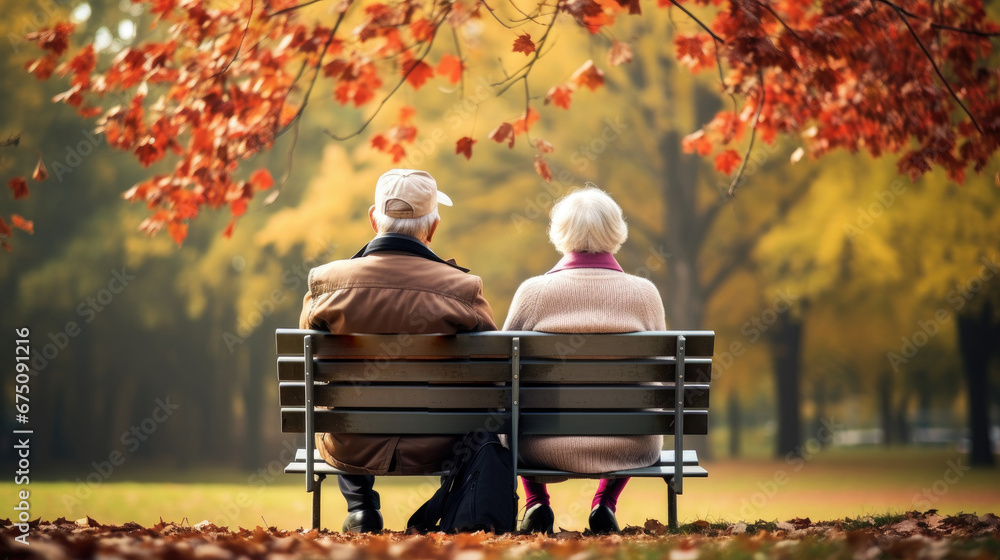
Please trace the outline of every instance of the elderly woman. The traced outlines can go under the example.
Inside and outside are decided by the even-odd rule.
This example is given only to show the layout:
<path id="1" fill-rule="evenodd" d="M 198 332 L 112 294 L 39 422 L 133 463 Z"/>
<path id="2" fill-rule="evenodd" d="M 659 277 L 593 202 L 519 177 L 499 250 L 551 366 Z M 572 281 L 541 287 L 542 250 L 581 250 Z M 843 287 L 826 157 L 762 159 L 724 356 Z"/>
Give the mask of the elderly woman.
<path id="1" fill-rule="evenodd" d="M 625 273 L 613 256 L 627 239 L 627 229 L 620 206 L 605 192 L 595 187 L 588 187 L 571 193 L 557 202 L 551 211 L 550 240 L 563 257 L 547 274 L 525 280 L 514 296 L 504 329 L 570 333 L 618 333 L 665 329 L 664 308 L 657 288 L 648 280 Z M 520 445 L 520 461 L 531 465 L 583 473 L 597 473 L 647 466 L 656 462 L 662 447 L 662 435 L 648 436 L 538 436 L 522 438 Z M 593 500 L 589 523 L 592 532 L 602 533 L 620 530 L 615 516 L 617 500 L 629 479 L 602 479 Z M 554 518 L 545 484 L 522 478 L 528 509 L 519 527 L 521 531 L 552 532 Z"/>

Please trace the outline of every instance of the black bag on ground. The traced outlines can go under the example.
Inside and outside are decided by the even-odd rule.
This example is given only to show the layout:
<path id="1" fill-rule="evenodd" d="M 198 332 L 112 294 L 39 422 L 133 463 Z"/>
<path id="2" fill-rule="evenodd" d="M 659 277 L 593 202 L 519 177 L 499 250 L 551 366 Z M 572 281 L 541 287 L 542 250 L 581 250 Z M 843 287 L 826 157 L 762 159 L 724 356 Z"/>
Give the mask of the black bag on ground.
<path id="1" fill-rule="evenodd" d="M 423 533 L 437 531 L 450 533 L 484 531 L 499 534 L 514 531 L 518 498 L 514 484 L 514 473 L 510 450 L 503 446 L 496 434 L 490 433 L 474 432 L 466 435 L 457 446 L 453 462 L 454 467 L 449 475 L 442 478 L 442 484 L 435 494 L 414 513 L 407 522 L 407 529 Z"/>

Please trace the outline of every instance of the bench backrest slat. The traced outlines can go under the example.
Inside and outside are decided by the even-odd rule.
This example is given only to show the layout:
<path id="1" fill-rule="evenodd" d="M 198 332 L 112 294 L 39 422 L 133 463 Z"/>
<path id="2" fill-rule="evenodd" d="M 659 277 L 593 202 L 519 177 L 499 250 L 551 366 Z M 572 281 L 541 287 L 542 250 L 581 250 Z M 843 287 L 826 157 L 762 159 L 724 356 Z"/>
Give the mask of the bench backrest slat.
<path id="1" fill-rule="evenodd" d="M 415 434 L 462 434 L 479 430 L 510 432 L 510 415 L 494 412 L 404 411 L 323 410 L 315 412 L 315 429 L 319 432 L 398 435 Z M 613 412 L 598 414 L 587 412 L 542 412 L 522 411 L 520 418 L 520 434 L 547 435 L 644 435 L 669 434 L 673 432 L 673 412 Z M 684 435 L 707 435 L 707 411 L 685 411 Z M 300 409 L 282 409 L 282 428 L 284 432 L 302 433 L 305 429 L 305 411 Z"/>
<path id="2" fill-rule="evenodd" d="M 502 331 L 453 335 L 342 335 L 282 328 L 277 331 L 279 398 L 282 408 L 282 432 L 306 431 L 305 365 L 302 339 L 309 335 L 315 358 L 312 362 L 315 429 L 321 432 L 377 434 L 461 434 L 481 429 L 509 434 L 513 423 L 512 344 L 516 336 L 519 342 L 518 374 L 519 396 L 517 425 L 521 434 L 580 435 L 674 434 L 675 415 L 683 412 L 682 434 L 706 434 L 714 334 L 710 331 L 681 331 L 592 335 Z M 677 408 L 677 376 L 680 369 L 676 351 L 681 335 L 685 345 L 683 409 Z"/>
<path id="3" fill-rule="evenodd" d="M 448 409 L 505 408 L 510 401 L 511 388 L 492 386 L 440 386 L 421 384 L 376 384 L 368 385 L 341 383 L 316 386 L 314 398 L 317 406 L 352 408 L 415 408 Z M 616 385 L 610 391 L 608 387 L 589 385 L 546 385 L 542 386 L 521 386 L 521 404 L 523 410 L 544 410 L 666 408 L 673 407 L 676 393 L 674 386 Z M 301 407 L 305 405 L 303 382 L 282 382 L 279 386 L 279 402 L 282 407 Z M 686 384 L 684 392 L 685 408 L 709 408 L 709 386 L 705 384 Z"/>

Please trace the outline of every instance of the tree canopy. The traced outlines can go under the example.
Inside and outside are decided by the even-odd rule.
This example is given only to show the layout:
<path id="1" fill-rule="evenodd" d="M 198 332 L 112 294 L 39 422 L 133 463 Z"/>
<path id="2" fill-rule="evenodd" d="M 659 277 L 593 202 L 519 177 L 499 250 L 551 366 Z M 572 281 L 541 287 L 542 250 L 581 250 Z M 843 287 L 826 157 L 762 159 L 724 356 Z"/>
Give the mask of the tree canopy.
<path id="1" fill-rule="evenodd" d="M 575 94 L 604 86 L 604 66 L 629 64 L 635 56 L 629 43 L 615 35 L 615 21 L 625 16 L 642 17 L 642 9 L 664 9 L 695 24 L 692 31 L 674 36 L 676 59 L 694 72 L 717 71 L 720 88 L 733 102 L 683 139 L 684 150 L 712 158 L 717 171 L 732 176 L 727 193 L 734 194 L 756 138 L 771 143 L 780 135 L 799 136 L 804 152 L 817 157 L 836 149 L 895 154 L 900 172 L 915 179 L 936 166 L 961 183 L 968 168 L 980 173 L 1000 146 L 1000 72 L 994 43 L 1000 26 L 987 17 L 981 0 L 951 2 L 826 0 L 805 3 L 792 0 L 657 0 L 656 7 L 633 0 L 569 0 L 526 3 L 513 0 L 398 1 L 248 0 L 227 6 L 188 0 L 136 0 L 151 19 L 150 35 L 109 58 L 94 39 L 73 48 L 73 23 L 63 22 L 27 35 L 42 52 L 25 66 L 40 80 L 63 75 L 71 87 L 53 100 L 73 106 L 84 118 L 94 118 L 109 144 L 157 171 L 125 192 L 126 200 L 145 203 L 151 212 L 140 228 L 153 234 L 165 227 L 179 244 L 202 208 L 228 208 L 233 218 L 223 232 L 228 237 L 253 198 L 276 184 L 268 168 L 245 169 L 244 161 L 269 148 L 286 132 L 296 138 L 311 101 L 327 99 L 353 111 L 340 112 L 334 130 L 323 129 L 332 140 L 344 140 L 360 135 L 401 89 L 421 90 L 434 80 L 464 97 L 471 94 L 466 79 L 472 65 L 497 65 L 503 76 L 488 83 L 494 94 L 524 95 L 524 112 L 515 117 L 484 116 L 488 133 L 458 132 L 453 139 L 456 156 L 471 158 L 480 140 L 530 147 L 534 169 L 547 181 L 553 176 L 545 156 L 558 146 L 529 134 L 538 119 L 559 120 L 558 110 L 571 110 Z M 579 69 L 567 76 L 535 76 L 536 63 L 558 46 L 555 30 L 562 26 L 585 28 L 606 51 L 603 61 L 581 55 Z M 371 133 L 370 145 L 398 164 L 422 134 L 412 121 L 420 103 L 391 108 L 392 126 Z M 478 38 L 486 25 L 500 27 L 510 35 L 510 53 L 483 53 Z M 18 197 L 27 195 L 26 179 L 14 176 L 8 183 Z M 0 222 L 0 238 L 11 235 L 6 222 Z M 273 202 L 280 185 L 264 201 Z M 291 153 L 284 176 L 292 170 Z"/>

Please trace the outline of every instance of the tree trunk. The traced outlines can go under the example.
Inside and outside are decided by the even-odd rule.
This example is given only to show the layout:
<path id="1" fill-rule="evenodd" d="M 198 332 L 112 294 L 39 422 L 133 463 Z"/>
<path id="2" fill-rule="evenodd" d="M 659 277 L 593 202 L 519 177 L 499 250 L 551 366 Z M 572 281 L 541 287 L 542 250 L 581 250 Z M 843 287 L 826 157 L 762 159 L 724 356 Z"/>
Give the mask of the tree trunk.
<path id="1" fill-rule="evenodd" d="M 768 332 L 770 342 L 777 398 L 777 413 L 778 427 L 776 437 L 776 456 L 780 458 L 800 454 L 801 447 L 800 405 L 801 401 L 800 382 L 800 358 L 803 330 L 803 322 L 788 313 L 779 313 L 774 325 Z"/>
<path id="2" fill-rule="evenodd" d="M 895 435 L 893 426 L 892 385 L 891 373 L 883 371 L 879 379 L 878 388 L 878 406 L 880 423 L 880 427 L 882 431 L 882 442 L 884 446 L 891 446 L 895 443 Z"/>
<path id="3" fill-rule="evenodd" d="M 995 462 L 989 434 L 990 424 L 989 401 L 989 361 L 992 351 L 993 336 L 992 304 L 988 302 L 979 309 L 965 314 L 959 314 L 957 318 L 959 345 L 963 360 L 968 400 L 968 425 L 971 444 L 970 455 L 970 464 L 974 466 L 993 467 Z"/>

